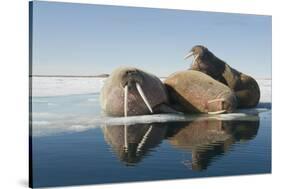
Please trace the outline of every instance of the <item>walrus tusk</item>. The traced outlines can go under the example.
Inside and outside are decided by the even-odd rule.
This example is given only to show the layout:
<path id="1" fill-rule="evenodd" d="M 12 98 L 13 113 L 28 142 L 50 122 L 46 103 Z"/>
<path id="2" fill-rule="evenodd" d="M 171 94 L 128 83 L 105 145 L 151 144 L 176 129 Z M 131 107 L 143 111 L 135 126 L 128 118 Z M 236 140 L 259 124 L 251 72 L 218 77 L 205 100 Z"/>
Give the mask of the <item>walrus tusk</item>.
<path id="1" fill-rule="evenodd" d="M 221 111 L 208 112 L 208 114 L 213 115 L 217 114 L 221 114 L 227 111 L 225 110 L 219 110 Z"/>
<path id="2" fill-rule="evenodd" d="M 143 137 L 141 141 L 138 145 L 137 148 L 137 152 L 136 150 L 137 153 L 141 151 L 142 148 L 147 140 L 148 136 L 151 132 L 152 128 L 152 126 L 151 124 L 149 128 Z"/>
<path id="3" fill-rule="evenodd" d="M 221 101 L 225 101 L 225 99 L 221 98 L 217 99 L 210 100 L 209 99 L 208 104 L 211 103 Z"/>
<path id="4" fill-rule="evenodd" d="M 127 84 L 124 88 L 124 117 L 127 117 L 128 101 L 128 88 Z"/>
<path id="5" fill-rule="evenodd" d="M 200 55 L 196 55 L 194 58 L 193 63 L 192 61 L 192 65 L 193 65 L 199 56 Z"/>
<path id="6" fill-rule="evenodd" d="M 150 104 L 149 103 L 141 87 L 139 83 L 136 82 L 136 86 L 139 93 L 146 105 L 150 111 L 152 114 L 153 112 L 153 111 Z"/>
<path id="7" fill-rule="evenodd" d="M 189 58 L 193 55 L 194 55 L 194 52 L 190 52 L 184 57 L 184 61 L 185 60 Z"/>
<path id="8" fill-rule="evenodd" d="M 208 103 L 209 104 L 216 102 L 223 102 L 226 100 L 222 98 L 218 98 L 218 99 L 209 100 Z M 212 115 L 216 114 L 220 114 L 226 112 L 226 110 L 218 110 L 220 111 L 209 112 L 207 113 Z"/>
<path id="9" fill-rule="evenodd" d="M 127 126 L 125 123 L 124 128 L 124 149 L 126 153 L 128 150 L 128 142 L 127 137 L 128 139 L 127 134 Z"/>
<path id="10" fill-rule="evenodd" d="M 127 84 L 124 88 L 124 117 L 127 117 L 128 103 L 128 88 Z M 124 148 L 127 153 L 128 147 L 127 132 L 127 126 L 125 123 L 124 128 Z"/>

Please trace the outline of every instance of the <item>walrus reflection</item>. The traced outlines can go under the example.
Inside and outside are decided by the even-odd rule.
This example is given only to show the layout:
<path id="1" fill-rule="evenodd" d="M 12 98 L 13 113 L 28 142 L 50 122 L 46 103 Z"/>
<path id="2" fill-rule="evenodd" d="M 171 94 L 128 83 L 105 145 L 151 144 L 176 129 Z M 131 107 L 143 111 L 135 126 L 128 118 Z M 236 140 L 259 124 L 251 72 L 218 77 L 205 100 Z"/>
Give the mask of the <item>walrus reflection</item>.
<path id="1" fill-rule="evenodd" d="M 165 124 L 139 124 L 135 125 L 131 125 L 125 126 L 127 125 L 111 126 L 103 126 L 102 128 L 105 140 L 109 144 L 120 160 L 129 166 L 134 165 L 142 160 L 142 158 L 146 156 L 148 152 L 157 146 L 164 139 L 167 128 Z"/>
<path id="2" fill-rule="evenodd" d="M 238 102 L 238 108 L 249 108 L 254 107 L 258 104 L 260 97 L 260 90 L 258 85 L 256 81 L 250 76 L 240 72 L 235 69 L 231 67 L 226 63 L 217 57 L 210 51 L 206 47 L 199 45 L 192 47 L 190 53 L 184 59 L 191 57 L 193 54 L 194 59 L 190 69 L 200 71 L 225 84 L 235 92 Z"/>
<path id="3" fill-rule="evenodd" d="M 250 140 L 254 138 L 257 134 L 259 126 L 259 118 L 257 115 L 255 121 L 227 121 L 215 120 L 195 121 L 188 123 L 182 124 L 182 129 L 178 126 L 174 127 L 174 131 L 167 131 L 172 133 L 169 138 L 169 142 L 175 147 L 192 153 L 191 161 L 185 159 L 182 163 L 191 168 L 192 170 L 199 171 L 205 170 L 211 163 L 221 155 L 225 154 L 231 147 L 234 143 L 239 142 Z M 168 128 L 173 128 L 172 126 Z"/>

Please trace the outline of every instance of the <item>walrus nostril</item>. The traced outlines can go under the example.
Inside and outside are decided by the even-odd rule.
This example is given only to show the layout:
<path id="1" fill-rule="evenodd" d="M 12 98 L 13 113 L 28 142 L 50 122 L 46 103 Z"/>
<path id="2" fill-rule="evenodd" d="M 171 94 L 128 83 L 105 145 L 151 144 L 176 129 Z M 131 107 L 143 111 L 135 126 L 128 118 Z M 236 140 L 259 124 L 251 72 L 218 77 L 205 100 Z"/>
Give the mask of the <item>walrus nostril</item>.
<path id="1" fill-rule="evenodd" d="M 127 76 L 129 76 L 133 75 L 133 72 L 132 71 L 128 71 L 126 72 Z"/>

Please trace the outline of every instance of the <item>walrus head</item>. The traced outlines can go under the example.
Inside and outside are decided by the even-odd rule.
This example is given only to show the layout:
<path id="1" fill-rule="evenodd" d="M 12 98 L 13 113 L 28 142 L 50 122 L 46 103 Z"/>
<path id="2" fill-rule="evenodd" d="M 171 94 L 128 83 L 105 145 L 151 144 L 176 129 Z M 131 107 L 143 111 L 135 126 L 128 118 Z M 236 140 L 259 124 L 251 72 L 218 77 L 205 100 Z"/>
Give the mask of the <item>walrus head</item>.
<path id="1" fill-rule="evenodd" d="M 201 45 L 197 45 L 193 47 L 184 58 L 185 59 L 187 59 L 193 56 L 194 57 L 193 64 L 198 60 L 196 59 L 202 59 L 205 55 L 209 53 L 209 50 L 205 47 Z"/>
<path id="2" fill-rule="evenodd" d="M 197 45 L 193 47 L 184 58 L 185 59 L 187 59 L 193 56 L 193 61 L 191 65 L 191 69 L 194 70 L 200 71 L 205 73 L 205 70 L 209 68 L 206 67 L 208 67 L 205 63 L 205 61 L 202 61 L 206 56 L 209 52 L 207 48 L 201 45 Z"/>
<path id="3" fill-rule="evenodd" d="M 190 68 L 191 70 L 195 70 L 200 71 L 216 79 L 218 79 L 219 75 L 223 73 L 224 69 L 224 63 L 219 59 L 210 51 L 205 47 L 201 45 L 195 45 L 184 58 L 185 59 L 187 59 L 193 56 L 194 58 L 192 64 Z"/>
<path id="4" fill-rule="evenodd" d="M 153 113 L 152 107 L 149 102 L 141 86 L 142 86 L 144 78 L 143 78 L 141 73 L 136 69 L 129 69 L 131 70 L 127 70 L 123 73 L 122 73 L 121 85 L 124 89 L 124 114 L 125 118 L 127 116 L 128 108 L 128 93 L 129 93 L 133 90 L 137 91 L 140 95 L 142 99 L 151 113 Z"/>
<path id="5" fill-rule="evenodd" d="M 142 85 L 143 81 L 143 77 L 142 76 L 138 71 L 139 70 L 133 69 L 129 70 L 126 70 L 123 74 L 122 72 L 122 76 L 121 83 L 120 83 L 123 88 L 125 88 L 127 85 L 129 90 L 130 89 L 131 89 L 135 87 L 137 83 L 140 85 Z"/>

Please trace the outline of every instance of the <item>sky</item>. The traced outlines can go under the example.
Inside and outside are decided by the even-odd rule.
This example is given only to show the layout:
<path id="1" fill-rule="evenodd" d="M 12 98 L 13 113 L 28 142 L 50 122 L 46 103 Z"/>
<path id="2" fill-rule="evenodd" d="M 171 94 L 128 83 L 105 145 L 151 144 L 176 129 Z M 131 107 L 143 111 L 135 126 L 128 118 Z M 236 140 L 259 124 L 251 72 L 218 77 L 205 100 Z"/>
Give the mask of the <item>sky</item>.
<path id="1" fill-rule="evenodd" d="M 131 66 L 139 68 L 158 76 L 167 76 L 177 71 L 188 69 L 193 59 L 186 60 L 182 59 L 194 45 L 204 45 L 218 57 L 226 62 L 232 67 L 246 74 L 256 77 L 262 77 L 271 78 L 271 55 L 272 45 L 271 16 L 252 15 L 180 10 L 128 7 L 70 3 L 35 1 L 33 5 L 32 54 L 32 75 L 96 75 L 106 73 L 110 73 L 119 66 Z"/>

